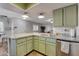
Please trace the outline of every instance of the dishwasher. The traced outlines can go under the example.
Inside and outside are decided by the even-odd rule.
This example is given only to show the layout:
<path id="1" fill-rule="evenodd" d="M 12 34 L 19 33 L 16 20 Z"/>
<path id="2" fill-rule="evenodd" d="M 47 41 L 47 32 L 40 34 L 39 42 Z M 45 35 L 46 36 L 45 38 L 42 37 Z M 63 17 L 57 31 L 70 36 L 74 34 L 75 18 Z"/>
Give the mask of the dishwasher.
<path id="1" fill-rule="evenodd" d="M 61 39 L 57 39 L 56 42 L 56 55 L 59 56 L 70 56 L 71 54 L 71 43 L 66 41 L 61 41 Z M 66 49 L 63 50 L 62 47 L 61 42 L 64 42 L 69 43 L 69 47 L 70 48 Z M 68 50 L 67 54 L 66 52 L 63 52 L 66 50 L 67 51 Z M 65 46 L 65 48 L 66 48 L 66 47 Z"/>

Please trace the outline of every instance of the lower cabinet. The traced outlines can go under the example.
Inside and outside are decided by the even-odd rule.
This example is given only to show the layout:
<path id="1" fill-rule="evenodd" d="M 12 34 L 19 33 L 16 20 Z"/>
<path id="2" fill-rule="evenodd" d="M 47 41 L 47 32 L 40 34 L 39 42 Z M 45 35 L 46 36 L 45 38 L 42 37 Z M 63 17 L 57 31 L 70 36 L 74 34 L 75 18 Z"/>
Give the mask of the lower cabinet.
<path id="1" fill-rule="evenodd" d="M 34 39 L 34 50 L 37 50 L 38 52 L 39 48 L 39 40 L 38 39 Z"/>
<path id="2" fill-rule="evenodd" d="M 18 56 L 22 56 L 26 54 L 26 42 L 22 42 L 24 43 L 17 44 L 16 49 L 16 55 Z"/>
<path id="3" fill-rule="evenodd" d="M 43 41 L 39 40 L 39 52 L 40 52 L 44 54 L 45 54 L 45 41 Z"/>
<path id="4" fill-rule="evenodd" d="M 33 50 L 33 41 L 31 40 L 26 41 L 27 43 L 26 42 L 27 48 L 26 51 L 27 49 L 27 53 L 28 53 Z"/>
<path id="5" fill-rule="evenodd" d="M 46 55 L 51 56 L 56 56 L 56 47 L 55 43 L 46 42 Z"/>
<path id="6" fill-rule="evenodd" d="M 19 39 L 16 40 L 16 55 L 19 56 L 23 56 L 27 54 L 34 49 L 35 50 L 40 52 L 46 55 L 51 56 L 55 56 L 56 54 L 56 44 L 55 43 L 51 43 L 51 40 L 49 43 L 48 41 L 51 39 L 49 38 L 48 37 L 49 40 L 45 40 L 47 39 L 44 37 L 34 36 L 31 36 L 27 37 Z"/>

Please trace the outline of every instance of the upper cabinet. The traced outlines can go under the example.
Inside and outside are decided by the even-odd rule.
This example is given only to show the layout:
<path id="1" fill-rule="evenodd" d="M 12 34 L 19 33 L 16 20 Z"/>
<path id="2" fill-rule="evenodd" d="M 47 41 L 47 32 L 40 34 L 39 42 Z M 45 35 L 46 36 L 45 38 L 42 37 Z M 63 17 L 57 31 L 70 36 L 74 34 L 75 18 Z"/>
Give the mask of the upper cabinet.
<path id="1" fill-rule="evenodd" d="M 56 9 L 58 10 L 54 10 L 53 14 L 55 15 L 53 15 L 54 19 L 54 26 L 57 27 L 57 26 L 61 27 L 63 25 L 62 22 L 62 9 Z"/>
<path id="2" fill-rule="evenodd" d="M 78 14 L 77 9 L 77 5 L 75 4 L 76 5 L 72 5 L 64 8 L 64 20 L 63 18 L 64 22 L 64 26 L 67 27 L 76 27 L 77 25 L 77 21 L 78 21 L 77 17 L 78 19 L 77 15 L 78 17 L 77 12 Z"/>
<path id="3" fill-rule="evenodd" d="M 64 27 L 76 27 L 78 24 L 78 9 L 77 4 L 75 4 L 70 6 L 69 6 L 59 9 L 53 11 L 54 19 L 54 27 L 61 27 L 59 26 Z M 61 10 L 61 11 L 60 12 L 60 10 Z"/>

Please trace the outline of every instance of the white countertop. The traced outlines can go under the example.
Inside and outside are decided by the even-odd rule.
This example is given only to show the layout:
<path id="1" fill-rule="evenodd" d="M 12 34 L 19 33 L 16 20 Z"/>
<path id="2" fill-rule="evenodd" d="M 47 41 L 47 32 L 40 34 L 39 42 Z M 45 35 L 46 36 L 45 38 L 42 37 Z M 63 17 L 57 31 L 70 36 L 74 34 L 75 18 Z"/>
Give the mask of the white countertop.
<path id="1" fill-rule="evenodd" d="M 34 35 L 38 36 L 49 37 L 50 37 L 50 34 L 46 33 L 18 33 L 20 34 L 15 34 L 10 37 L 11 38 L 18 38 L 30 36 Z"/>
<path id="2" fill-rule="evenodd" d="M 36 36 L 47 37 L 55 39 L 60 39 L 65 40 L 69 40 L 73 41 L 74 40 L 79 39 L 79 38 L 69 37 L 71 36 L 67 37 L 69 36 L 58 36 L 52 35 L 51 37 L 49 33 L 18 33 L 20 34 L 15 34 L 10 37 L 11 38 L 15 38 L 13 39 L 18 38 L 25 37 L 35 35 Z"/>

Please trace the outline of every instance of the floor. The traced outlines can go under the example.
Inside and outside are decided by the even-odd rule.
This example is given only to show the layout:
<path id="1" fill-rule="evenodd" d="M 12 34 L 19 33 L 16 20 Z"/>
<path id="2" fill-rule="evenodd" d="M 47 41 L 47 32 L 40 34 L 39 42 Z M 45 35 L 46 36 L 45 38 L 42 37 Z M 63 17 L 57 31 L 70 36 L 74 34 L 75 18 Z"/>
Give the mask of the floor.
<path id="1" fill-rule="evenodd" d="M 44 56 L 39 53 L 35 51 L 34 51 L 27 56 Z"/>
<path id="2" fill-rule="evenodd" d="M 0 41 L 0 56 L 7 56 L 8 54 L 8 49 L 7 42 L 4 42 L 3 45 Z"/>

